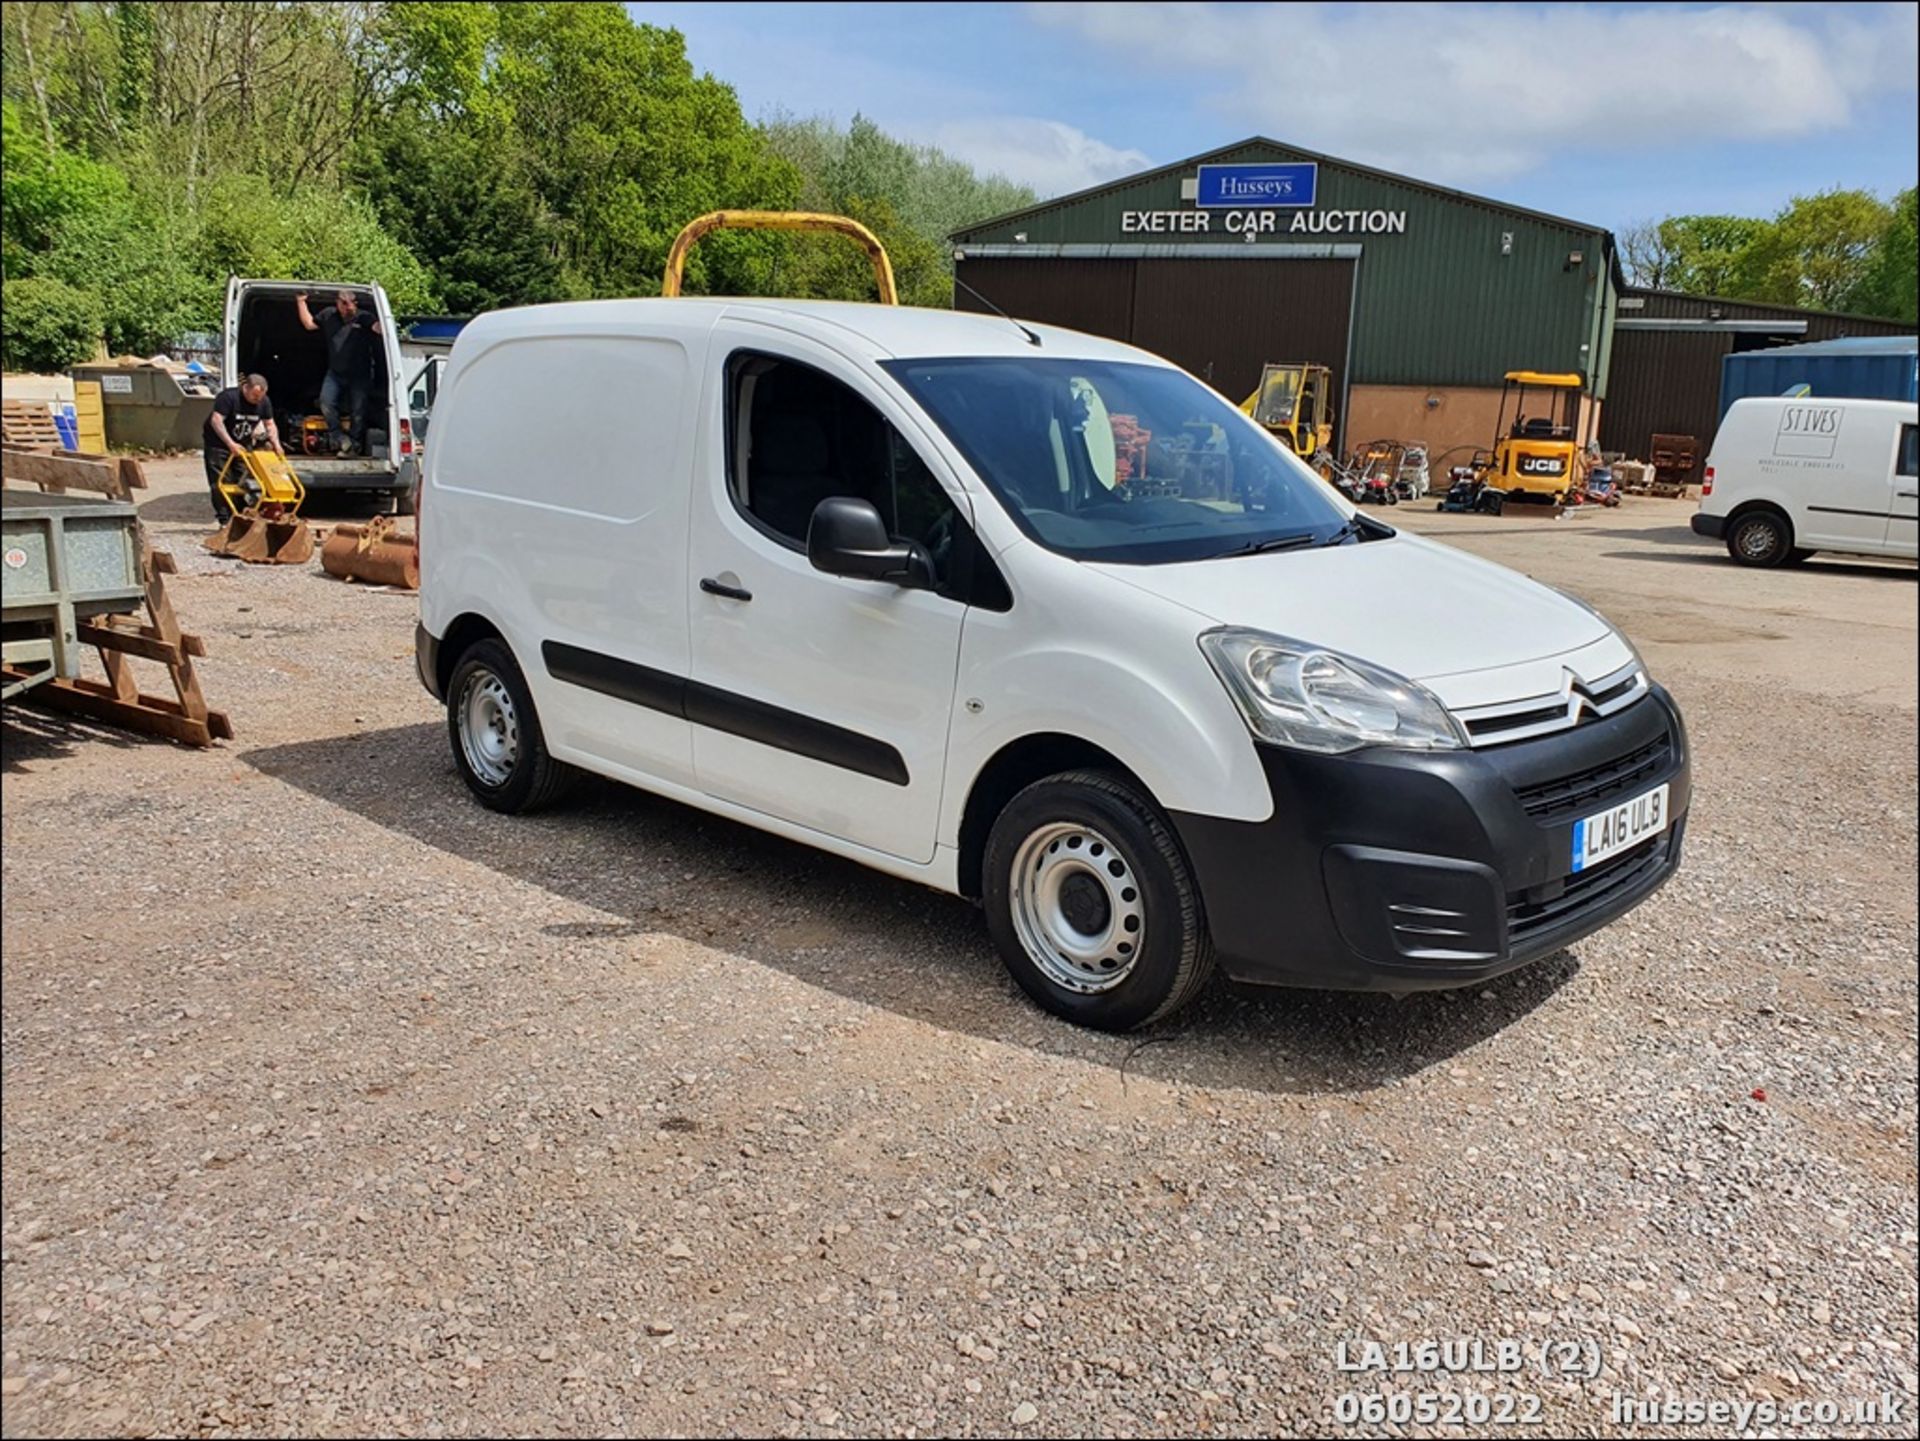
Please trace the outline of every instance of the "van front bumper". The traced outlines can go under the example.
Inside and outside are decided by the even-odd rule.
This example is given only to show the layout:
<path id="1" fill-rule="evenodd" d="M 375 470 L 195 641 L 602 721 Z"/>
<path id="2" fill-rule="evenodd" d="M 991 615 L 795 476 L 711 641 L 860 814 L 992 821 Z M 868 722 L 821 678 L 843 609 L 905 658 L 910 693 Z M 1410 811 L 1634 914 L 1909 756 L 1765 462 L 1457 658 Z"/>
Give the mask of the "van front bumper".
<path id="1" fill-rule="evenodd" d="M 1696 513 L 1692 518 L 1690 524 L 1694 533 L 1714 539 L 1724 539 L 1727 522 L 1725 517 L 1721 516 Z"/>
<path id="2" fill-rule="evenodd" d="M 1272 817 L 1253 824 L 1177 812 L 1171 816 L 1193 868 L 1218 959 L 1230 977 L 1245 982 L 1337 989 L 1407 991 L 1473 984 L 1558 951 L 1622 916 L 1655 891 L 1679 865 L 1690 797 L 1690 760 L 1683 722 L 1668 693 L 1656 685 L 1646 699 L 1619 713 L 1555 735 L 1478 750 L 1423 752 L 1372 749 L 1336 757 L 1258 746 L 1273 802 Z M 1662 834 L 1576 874 L 1572 868 L 1574 824 L 1666 783 L 1669 825 Z"/>

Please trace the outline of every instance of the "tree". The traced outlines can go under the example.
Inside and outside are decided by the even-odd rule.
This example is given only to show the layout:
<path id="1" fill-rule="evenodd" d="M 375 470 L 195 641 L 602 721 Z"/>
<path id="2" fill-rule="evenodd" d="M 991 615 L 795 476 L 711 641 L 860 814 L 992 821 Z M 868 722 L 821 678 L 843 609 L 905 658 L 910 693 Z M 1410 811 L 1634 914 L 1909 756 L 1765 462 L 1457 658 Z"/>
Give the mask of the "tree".
<path id="1" fill-rule="evenodd" d="M 0 267 L 9 278 L 31 274 L 68 225 L 124 203 L 130 191 L 125 176 L 117 169 L 47 145 L 41 132 L 27 121 L 22 107 L 9 99 L 0 105 Z"/>
<path id="2" fill-rule="evenodd" d="M 489 145 L 476 125 L 462 121 L 440 121 L 424 113 L 399 117 L 362 147 L 354 169 L 385 224 L 396 233 L 405 233 L 412 249 L 428 267 L 441 305 L 453 313 L 471 314 L 498 307 L 577 297 L 588 293 L 583 281 L 560 263 L 560 227 L 534 189 L 516 155 L 504 145 Z"/>
<path id="3" fill-rule="evenodd" d="M 1738 266 L 1737 293 L 1742 297 L 1825 310 L 1838 310 L 1854 296 L 1873 267 L 1880 242 L 1892 223 L 1893 209 L 1866 191 L 1834 190 L 1812 196 L 1795 197 L 1768 228 L 1743 252 Z"/>
<path id="4" fill-rule="evenodd" d="M 1634 286 L 1652 289 L 1676 289 L 1673 278 L 1675 267 L 1674 255 L 1662 236 L 1662 223 L 1645 219 L 1627 227 L 1617 235 L 1618 252 L 1627 281 Z"/>
<path id="5" fill-rule="evenodd" d="M 1920 228 L 1916 224 L 1916 189 L 1910 186 L 1895 197 L 1886 229 L 1882 233 L 1873 256 L 1855 289 L 1847 297 L 1845 308 L 1856 313 L 1915 323 L 1920 317 Z"/>
<path id="6" fill-rule="evenodd" d="M 1772 228 L 1769 222 L 1745 217 L 1718 215 L 1693 215 L 1667 218 L 1658 225 L 1660 240 L 1670 260 L 1668 288 L 1699 295 L 1728 296 L 1737 295 L 1741 272 L 1755 246 L 1765 241 Z"/>
<path id="7" fill-rule="evenodd" d="M 970 223 L 1033 203 L 1034 192 L 997 176 L 980 178 L 968 165 L 933 147 L 899 141 L 859 114 L 843 133 L 823 118 L 800 119 L 778 114 L 763 126 L 770 147 L 795 167 L 802 178 L 800 203 L 807 208 L 846 213 L 868 224 L 888 247 L 903 303 L 945 307 L 952 303 L 950 234 Z M 803 257 L 819 241 L 796 239 L 789 242 L 781 280 L 786 293 L 865 297 L 871 293 L 871 281 L 862 286 L 841 260 L 824 269 Z M 800 277 L 822 289 L 794 289 Z"/>

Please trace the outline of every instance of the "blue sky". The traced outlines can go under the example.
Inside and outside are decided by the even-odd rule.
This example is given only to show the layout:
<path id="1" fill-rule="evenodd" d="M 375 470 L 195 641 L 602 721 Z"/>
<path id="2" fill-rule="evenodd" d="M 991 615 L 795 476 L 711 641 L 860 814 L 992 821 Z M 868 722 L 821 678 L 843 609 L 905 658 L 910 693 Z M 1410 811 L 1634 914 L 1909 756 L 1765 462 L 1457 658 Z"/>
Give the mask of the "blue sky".
<path id="1" fill-rule="evenodd" d="M 694 65 L 735 86 L 748 116 L 865 113 L 892 133 L 927 142 L 1056 195 L 1262 133 L 1340 157 L 1614 228 L 1672 213 L 1772 214 L 1793 195 L 1841 185 L 1888 194 L 1914 184 L 1920 163 L 1915 4 L 1544 5 L 1540 4 L 629 4 L 636 19 L 682 30 Z"/>

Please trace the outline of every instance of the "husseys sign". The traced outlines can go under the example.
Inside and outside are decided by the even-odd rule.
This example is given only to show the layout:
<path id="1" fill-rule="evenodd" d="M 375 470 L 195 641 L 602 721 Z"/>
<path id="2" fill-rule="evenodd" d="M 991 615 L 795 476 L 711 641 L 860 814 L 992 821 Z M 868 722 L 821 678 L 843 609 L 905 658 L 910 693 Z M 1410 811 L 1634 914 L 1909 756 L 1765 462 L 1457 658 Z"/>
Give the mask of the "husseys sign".
<path id="1" fill-rule="evenodd" d="M 1120 226 L 1123 234 L 1229 234 L 1252 241 L 1264 235 L 1381 235 L 1405 233 L 1406 211 L 1317 209 L 1317 163 L 1201 165 L 1191 191 L 1195 210 L 1125 211 Z"/>

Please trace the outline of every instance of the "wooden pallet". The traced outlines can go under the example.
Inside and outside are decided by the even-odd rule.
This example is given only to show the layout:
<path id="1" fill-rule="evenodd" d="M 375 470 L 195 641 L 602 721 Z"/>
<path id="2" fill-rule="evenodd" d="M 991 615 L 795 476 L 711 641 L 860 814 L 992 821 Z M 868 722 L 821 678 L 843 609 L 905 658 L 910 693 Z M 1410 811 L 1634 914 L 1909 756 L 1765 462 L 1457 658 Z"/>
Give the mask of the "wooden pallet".
<path id="1" fill-rule="evenodd" d="M 60 449 L 63 444 L 47 401 L 15 400 L 0 402 L 0 439 L 6 443 L 45 449 Z"/>
<path id="2" fill-rule="evenodd" d="M 171 553 L 153 548 L 142 525 L 136 525 L 140 570 L 146 593 L 147 624 L 126 616 L 106 616 L 84 621 L 78 626 L 79 639 L 96 647 L 107 677 L 104 683 L 83 677 L 57 678 L 34 687 L 33 698 L 102 720 L 201 747 L 234 735 L 226 714 L 208 708 L 191 659 L 207 654 L 200 637 L 183 632 L 165 587 L 164 576 L 177 573 Z M 129 458 L 45 451 L 8 442 L 0 450 L 0 478 L 57 494 L 80 489 L 131 502 L 134 490 L 147 487 L 140 463 Z M 163 664 L 173 687 L 174 698 L 143 693 L 132 671 L 131 657 Z M 8 682 L 26 677 L 10 668 L 0 667 Z"/>

